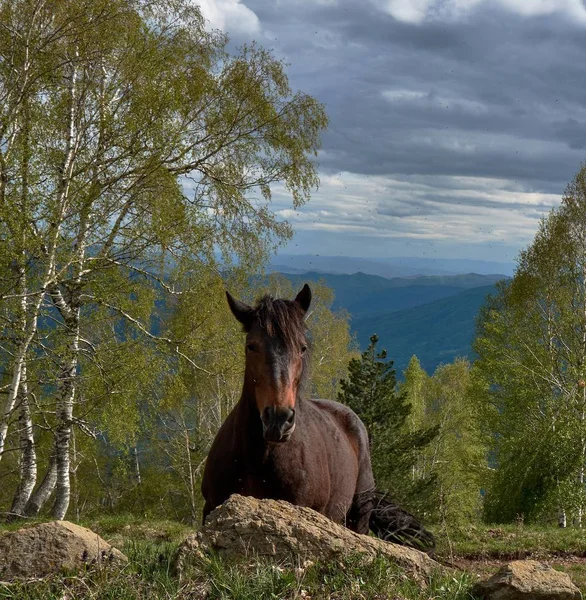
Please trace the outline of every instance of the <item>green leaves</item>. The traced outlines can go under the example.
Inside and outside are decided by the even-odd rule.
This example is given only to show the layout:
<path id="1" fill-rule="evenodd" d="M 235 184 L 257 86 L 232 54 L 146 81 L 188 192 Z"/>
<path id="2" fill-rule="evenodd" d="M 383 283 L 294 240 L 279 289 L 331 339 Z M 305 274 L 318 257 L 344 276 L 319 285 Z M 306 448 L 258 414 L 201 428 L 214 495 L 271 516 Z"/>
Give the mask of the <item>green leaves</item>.
<path id="1" fill-rule="evenodd" d="M 509 282 L 500 285 L 497 295 L 488 300 L 479 317 L 475 351 L 480 357 L 474 368 L 485 383 L 486 389 L 478 406 L 483 412 L 498 468 L 487 496 L 488 517 L 495 520 L 511 520 L 520 515 L 527 519 L 534 519 L 548 513 L 553 521 L 558 510 L 573 510 L 578 519 L 586 505 L 584 494 L 584 471 L 586 459 L 586 397 L 584 385 L 586 364 L 586 169 L 584 165 L 566 190 L 560 206 L 543 219 L 533 242 L 520 256 L 515 277 Z"/>
<path id="2" fill-rule="evenodd" d="M 67 456 L 71 427 L 101 435 L 113 453 L 134 445 L 141 429 L 151 424 L 141 411 L 147 403 L 177 409 L 183 434 L 204 421 L 203 412 L 212 404 L 218 421 L 233 400 L 239 352 L 235 328 L 224 318 L 223 285 L 217 262 L 220 253 L 226 265 L 237 264 L 240 277 L 256 272 L 275 248 L 290 237 L 292 228 L 273 213 L 270 203 L 273 186 L 284 184 L 295 207 L 307 200 L 319 181 L 314 160 L 327 119 L 322 104 L 290 87 L 283 63 L 255 44 L 229 54 L 226 35 L 207 31 L 198 6 L 189 0 L 77 0 L 67 1 L 0 0 L 0 223 L 0 294 L 12 293 L 0 306 L 8 325 L 3 332 L 34 364 L 29 370 L 29 387 L 35 395 L 35 424 L 62 433 L 61 456 Z M 20 363 L 11 365 L 10 351 L 2 355 L 4 372 L 23 370 Z M 25 326 L 15 324 L 24 298 L 29 298 Z M 181 400 L 202 407 L 201 396 L 210 402 L 200 410 L 182 412 Z M 66 399 L 72 418 L 55 408 Z M 182 385 L 164 387 L 174 375 Z M 208 431 L 197 448 L 205 448 Z M 21 286 L 21 298 L 11 292 Z"/>

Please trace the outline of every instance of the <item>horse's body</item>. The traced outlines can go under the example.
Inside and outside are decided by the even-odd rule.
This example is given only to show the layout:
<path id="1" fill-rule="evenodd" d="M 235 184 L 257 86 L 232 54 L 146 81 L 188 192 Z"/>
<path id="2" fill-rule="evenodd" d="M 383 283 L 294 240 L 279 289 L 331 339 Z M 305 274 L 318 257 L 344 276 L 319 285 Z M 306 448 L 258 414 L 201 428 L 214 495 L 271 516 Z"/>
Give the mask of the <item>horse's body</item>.
<path id="1" fill-rule="evenodd" d="M 356 414 L 347 407 L 332 400 L 304 400 L 302 392 L 307 360 L 304 316 L 310 304 L 311 293 L 307 284 L 294 301 L 278 300 L 266 296 L 253 308 L 227 295 L 232 312 L 243 325 L 247 334 L 245 378 L 241 398 L 220 428 L 209 452 L 203 477 L 202 490 L 205 501 L 203 519 L 233 493 L 255 497 L 285 500 L 297 505 L 310 507 L 359 533 L 366 534 L 371 529 L 384 539 L 421 547 L 433 548 L 433 537 L 420 526 L 416 519 L 377 495 L 371 466 L 368 436 L 365 427 Z"/>
<path id="2" fill-rule="evenodd" d="M 360 533 L 368 533 L 371 507 L 368 494 L 374 490 L 374 481 L 371 468 L 367 433 L 361 421 L 350 409 L 338 403 L 327 400 L 297 400 L 296 420 L 297 430 L 288 443 L 277 445 L 267 443 L 262 436 L 262 426 L 257 410 L 246 393 L 222 425 L 215 439 L 209 454 L 203 481 L 202 491 L 205 499 L 204 520 L 208 513 L 234 493 L 261 498 L 283 499 L 299 506 L 307 506 Z"/>

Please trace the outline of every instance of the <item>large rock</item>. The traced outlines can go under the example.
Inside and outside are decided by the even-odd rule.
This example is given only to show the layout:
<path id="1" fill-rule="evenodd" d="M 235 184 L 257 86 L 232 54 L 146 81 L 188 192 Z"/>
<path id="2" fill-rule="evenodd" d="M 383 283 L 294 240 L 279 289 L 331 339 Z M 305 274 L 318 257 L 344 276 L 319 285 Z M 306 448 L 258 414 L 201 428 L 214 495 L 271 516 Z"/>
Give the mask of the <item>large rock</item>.
<path id="1" fill-rule="evenodd" d="M 111 546 L 99 536 L 90 530 L 66 521 L 55 521 L 26 527 L 14 532 L 10 532 L 0 535 L 0 581 L 9 581 L 17 579 L 33 579 L 64 571 L 74 571 L 89 565 L 107 565 L 127 562 L 126 556 Z"/>
<path id="2" fill-rule="evenodd" d="M 580 600 L 582 596 L 579 590 L 571 581 L 567 574 L 557 571 L 545 564 L 530 560 L 521 560 L 512 562 L 504 566 L 494 575 L 489 579 L 479 583 L 473 588 L 472 593 L 479 598 L 487 600 Z"/>
<path id="3" fill-rule="evenodd" d="M 311 509 L 296 506 L 284 501 L 268 500 L 232 495 L 226 502 L 211 513 L 200 531 L 188 537 L 179 548 L 176 558 L 177 569 L 181 575 L 190 557 L 200 557 L 211 550 L 222 556 L 230 558 L 257 556 L 274 558 L 279 561 L 290 559 L 295 565 L 305 561 L 331 561 L 351 554 L 360 555 L 368 562 L 381 555 L 403 568 L 409 576 L 423 585 L 432 573 L 442 567 L 423 552 L 355 533 Z"/>

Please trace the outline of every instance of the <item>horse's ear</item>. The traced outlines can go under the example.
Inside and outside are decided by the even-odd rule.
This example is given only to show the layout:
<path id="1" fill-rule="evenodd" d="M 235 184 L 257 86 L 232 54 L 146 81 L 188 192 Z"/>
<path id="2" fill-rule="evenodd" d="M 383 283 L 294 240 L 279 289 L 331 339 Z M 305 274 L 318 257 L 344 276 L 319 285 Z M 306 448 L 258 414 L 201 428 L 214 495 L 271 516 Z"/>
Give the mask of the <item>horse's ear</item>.
<path id="1" fill-rule="evenodd" d="M 312 296 L 311 290 L 307 283 L 305 284 L 301 291 L 296 295 L 295 302 L 300 305 L 300 306 L 305 314 L 309 308 L 311 302 Z"/>
<path id="2" fill-rule="evenodd" d="M 254 317 L 254 309 L 248 305 L 232 297 L 230 293 L 226 291 L 226 297 L 232 313 L 235 317 L 244 327 L 247 332 L 250 328 Z"/>

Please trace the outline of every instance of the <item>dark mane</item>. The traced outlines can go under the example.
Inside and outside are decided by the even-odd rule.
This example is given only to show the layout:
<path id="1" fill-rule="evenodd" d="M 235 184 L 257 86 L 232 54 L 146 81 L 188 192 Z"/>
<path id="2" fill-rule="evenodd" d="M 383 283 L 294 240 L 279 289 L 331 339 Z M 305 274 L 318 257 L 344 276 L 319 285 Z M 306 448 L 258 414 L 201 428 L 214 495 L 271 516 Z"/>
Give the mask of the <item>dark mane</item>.
<path id="1" fill-rule="evenodd" d="M 267 294 L 260 299 L 255 308 L 255 313 L 261 327 L 266 331 L 269 336 L 278 338 L 282 340 L 288 350 L 297 349 L 306 342 L 306 327 L 304 319 L 304 313 L 300 306 L 295 302 L 281 299 L 276 299 Z"/>

